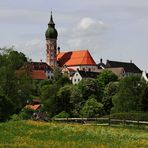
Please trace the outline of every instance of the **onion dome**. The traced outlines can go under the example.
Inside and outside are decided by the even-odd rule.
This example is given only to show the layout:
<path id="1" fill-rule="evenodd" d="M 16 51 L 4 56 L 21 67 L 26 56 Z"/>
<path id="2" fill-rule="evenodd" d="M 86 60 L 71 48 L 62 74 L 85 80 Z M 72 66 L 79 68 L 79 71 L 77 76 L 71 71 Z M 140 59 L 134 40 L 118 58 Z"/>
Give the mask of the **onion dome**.
<path id="1" fill-rule="evenodd" d="M 45 35 L 46 39 L 57 39 L 58 33 L 56 29 L 55 30 L 55 26 L 52 15 L 52 11 L 51 14 L 50 20 L 48 24 L 48 29 L 46 31 Z"/>

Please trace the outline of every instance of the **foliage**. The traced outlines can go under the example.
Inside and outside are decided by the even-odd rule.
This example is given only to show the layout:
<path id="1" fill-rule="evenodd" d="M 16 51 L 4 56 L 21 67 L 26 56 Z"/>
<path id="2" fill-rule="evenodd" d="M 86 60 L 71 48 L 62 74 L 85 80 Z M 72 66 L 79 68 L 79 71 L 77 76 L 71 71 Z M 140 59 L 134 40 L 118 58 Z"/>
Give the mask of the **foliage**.
<path id="1" fill-rule="evenodd" d="M 99 96 L 99 88 L 97 84 L 97 81 L 96 80 L 91 78 L 86 78 L 88 79 L 82 79 L 82 82 L 81 80 L 79 84 L 78 82 L 78 87 L 80 90 L 82 94 L 82 97 L 85 99 L 83 100 L 87 100 L 91 95 L 93 95 L 97 96 L 98 101 L 100 99 Z"/>
<path id="2" fill-rule="evenodd" d="M 4 121 L 9 118 L 10 115 L 13 114 L 14 110 L 14 105 L 12 101 L 7 97 L 5 95 L 1 95 L 0 93 L 0 121 Z"/>
<path id="3" fill-rule="evenodd" d="M 48 111 L 48 112 L 54 116 L 55 115 L 63 111 L 63 110 L 67 112 L 72 116 L 78 116 L 80 108 L 81 108 L 83 100 L 82 101 L 82 96 L 80 91 L 76 86 L 72 85 L 66 85 L 62 87 L 58 84 L 60 83 L 53 83 L 55 84 L 46 85 L 42 86 L 41 90 L 41 98 L 42 102 L 44 105 L 44 110 Z"/>
<path id="4" fill-rule="evenodd" d="M 65 111 L 71 117 L 80 117 L 81 115 L 84 117 L 92 117 L 97 116 L 97 114 L 101 115 L 105 114 L 109 114 L 111 110 L 114 112 L 120 112 L 143 111 L 148 111 L 148 84 L 139 77 L 137 76 L 132 76 L 126 77 L 118 82 L 117 83 L 118 77 L 110 71 L 105 70 L 95 79 L 90 78 L 84 79 L 77 85 L 72 85 L 69 79 L 66 75 L 62 75 L 61 70 L 58 66 L 54 70 L 54 76 L 53 80 L 46 80 L 39 82 L 38 80 L 34 81 L 30 79 L 30 68 L 28 64 L 26 56 L 20 52 L 14 51 L 13 47 L 9 48 L 0 48 L 0 112 L 0 120 L 5 120 L 9 119 L 11 115 L 19 113 L 22 108 L 26 105 L 27 100 L 30 100 L 32 95 L 41 98 L 41 102 L 43 106 L 42 110 L 49 113 L 52 117 Z M 31 113 L 23 109 L 19 115 L 19 117 L 24 119 L 28 119 Z M 17 116 L 11 117 L 15 120 L 17 120 Z M 23 71 L 20 75 L 19 73 L 21 68 L 22 72 Z"/>
<path id="5" fill-rule="evenodd" d="M 143 91 L 142 96 L 140 102 L 140 106 L 142 111 L 148 111 L 148 83 L 144 83 L 143 81 L 143 86 L 142 87 Z"/>
<path id="6" fill-rule="evenodd" d="M 90 118 L 98 116 L 102 115 L 101 114 L 102 109 L 103 105 L 101 103 L 97 102 L 97 101 L 94 96 L 90 96 L 89 98 L 85 103 L 81 111 L 82 118 L 83 117 Z"/>
<path id="7" fill-rule="evenodd" d="M 67 77 L 69 76 L 63 75 L 56 81 L 57 84 L 63 87 L 64 85 L 71 84 L 71 82 L 69 78 Z"/>
<path id="8" fill-rule="evenodd" d="M 97 79 L 100 84 L 101 82 L 101 85 L 105 86 L 106 85 L 110 82 L 114 82 L 118 80 L 118 78 L 115 74 L 108 70 L 104 70 L 104 71 L 99 74 L 101 75 L 98 75 Z"/>
<path id="9" fill-rule="evenodd" d="M 68 112 L 63 111 L 61 112 L 55 116 L 53 117 L 56 118 L 67 118 L 71 116 L 67 113 Z"/>
<path id="10" fill-rule="evenodd" d="M 142 107 L 141 100 L 143 97 L 143 93 L 145 86 L 146 86 L 144 80 L 143 82 L 139 76 L 130 76 L 125 78 L 119 82 L 119 86 L 118 91 L 113 97 L 113 102 L 114 106 L 113 111 L 116 112 L 122 112 L 137 111 L 142 110 Z"/>
<path id="11" fill-rule="evenodd" d="M 55 67 L 53 70 L 53 74 L 54 78 L 53 76 L 54 81 L 58 81 L 62 76 L 61 69 L 59 67 Z"/>
<path id="12" fill-rule="evenodd" d="M 42 80 L 37 84 L 35 84 L 39 86 L 36 88 L 38 92 L 38 93 L 40 96 L 42 92 L 42 88 L 48 85 L 49 85 L 53 84 L 51 80 Z"/>
<path id="13" fill-rule="evenodd" d="M 10 117 L 11 119 L 11 121 L 19 121 L 23 119 L 18 115 L 20 114 L 14 114 Z"/>
<path id="14" fill-rule="evenodd" d="M 80 111 L 82 107 L 85 102 L 85 101 L 82 96 L 80 89 L 78 89 L 77 85 L 73 85 L 71 88 L 71 94 L 70 98 L 71 110 L 70 115 L 71 113 L 72 117 L 79 117 L 80 115 Z"/>
<path id="15" fill-rule="evenodd" d="M 73 117 L 79 117 L 79 116 L 80 108 L 81 110 L 83 103 L 84 105 L 84 101 L 83 99 L 80 91 L 77 86 L 71 85 L 66 85 L 63 87 L 61 87 L 57 93 L 57 99 L 59 111 L 65 110 L 67 112 Z"/>
<path id="16" fill-rule="evenodd" d="M 119 79 L 118 78 L 115 74 L 108 70 L 104 70 L 100 73 L 101 74 L 97 76 L 97 80 L 98 86 L 100 90 L 100 98 L 102 98 L 104 93 L 104 90 L 107 84 L 109 84 L 111 82 L 115 82 Z"/>
<path id="17" fill-rule="evenodd" d="M 13 51 L 9 52 L 9 55 L 8 53 L 7 57 L 9 64 L 12 68 L 12 69 L 16 69 L 16 70 L 20 68 L 25 64 L 23 63 L 28 61 L 27 60 L 26 56 L 22 53 L 21 52 L 19 53 L 16 51 L 11 50 Z"/>
<path id="18" fill-rule="evenodd" d="M 111 83 L 107 84 L 104 90 L 104 93 L 102 101 L 104 113 L 106 114 L 110 114 L 111 109 L 113 106 L 112 100 L 113 96 L 117 93 L 118 89 L 118 82 L 109 82 Z"/>
<path id="19" fill-rule="evenodd" d="M 63 111 L 69 112 L 71 109 L 70 99 L 71 93 L 71 86 L 70 85 L 66 85 L 63 87 L 61 87 L 57 93 L 58 101 L 57 101 L 59 105 L 58 104 L 59 108 L 59 111 L 65 110 Z"/>
<path id="20" fill-rule="evenodd" d="M 2 94 L 5 99 L 7 103 L 10 102 L 14 103 L 13 104 L 13 112 L 10 107 L 10 109 L 9 109 L 11 113 L 10 114 L 19 112 L 24 105 L 25 105 L 27 100 L 30 96 L 32 87 L 31 84 L 32 83 L 30 77 L 25 73 L 20 76 L 20 77 L 18 76 L 16 71 L 26 63 L 27 59 L 24 54 L 13 50 L 13 48 L 8 49 L 6 48 L 1 48 L 0 51 L 0 63 L 1 61 L 0 70 L 0 94 Z M 7 106 L 7 104 L 5 104 L 6 106 Z M 9 101 L 6 100 L 11 100 Z M 6 115 L 5 117 L 7 117 Z"/>
<path id="21" fill-rule="evenodd" d="M 23 108 L 20 112 L 19 115 L 20 119 L 27 120 L 25 119 L 30 119 L 34 112 L 33 110 L 27 108 Z"/>
<path id="22" fill-rule="evenodd" d="M 59 87 L 56 83 L 54 84 L 46 85 L 42 86 L 40 92 L 41 90 L 41 102 L 44 106 L 43 105 L 44 109 L 42 109 L 49 112 L 49 113 L 54 115 L 55 113 L 56 115 L 59 109 L 57 105 L 57 93 L 59 89 Z"/>

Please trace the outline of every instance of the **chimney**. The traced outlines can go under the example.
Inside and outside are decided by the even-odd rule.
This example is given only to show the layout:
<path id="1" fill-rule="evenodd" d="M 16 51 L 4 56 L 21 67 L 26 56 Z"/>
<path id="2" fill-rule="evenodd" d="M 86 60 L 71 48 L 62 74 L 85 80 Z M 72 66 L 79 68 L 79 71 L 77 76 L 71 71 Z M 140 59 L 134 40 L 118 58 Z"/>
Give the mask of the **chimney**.
<path id="1" fill-rule="evenodd" d="M 102 57 L 100 60 L 100 63 L 104 62 L 103 61 Z"/>
<path id="2" fill-rule="evenodd" d="M 60 47 L 58 47 L 58 55 L 60 52 Z"/>

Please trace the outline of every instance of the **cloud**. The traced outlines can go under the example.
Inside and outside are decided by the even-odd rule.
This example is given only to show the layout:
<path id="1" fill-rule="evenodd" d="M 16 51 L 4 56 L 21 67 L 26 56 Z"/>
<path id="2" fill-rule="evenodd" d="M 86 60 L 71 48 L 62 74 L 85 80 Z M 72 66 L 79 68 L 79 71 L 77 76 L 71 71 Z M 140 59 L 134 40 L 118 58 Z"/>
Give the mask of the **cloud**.
<path id="1" fill-rule="evenodd" d="M 92 51 L 92 52 L 97 49 L 98 50 L 100 50 L 100 45 L 102 41 L 102 36 L 108 28 L 110 27 L 101 20 L 91 19 L 93 18 L 87 17 L 83 17 L 76 26 L 71 29 L 64 30 L 64 32 L 61 32 L 60 36 L 65 37 L 60 39 L 62 39 L 63 46 L 65 50 L 65 47 L 67 50 L 84 49 L 88 49 Z"/>
<path id="2" fill-rule="evenodd" d="M 33 60 L 34 61 L 40 61 L 42 59 L 44 62 L 46 57 L 45 52 L 45 42 L 42 40 L 38 39 L 34 39 L 29 41 L 19 42 L 19 43 L 14 45 L 17 50 L 24 53 L 28 58 Z"/>
<path id="3" fill-rule="evenodd" d="M 99 29 L 101 27 L 104 27 L 104 23 L 101 21 L 96 21 L 91 18 L 87 17 L 86 17 L 82 19 L 78 25 L 78 28 L 81 29 L 86 30 L 90 28 L 98 27 L 99 25 Z"/>

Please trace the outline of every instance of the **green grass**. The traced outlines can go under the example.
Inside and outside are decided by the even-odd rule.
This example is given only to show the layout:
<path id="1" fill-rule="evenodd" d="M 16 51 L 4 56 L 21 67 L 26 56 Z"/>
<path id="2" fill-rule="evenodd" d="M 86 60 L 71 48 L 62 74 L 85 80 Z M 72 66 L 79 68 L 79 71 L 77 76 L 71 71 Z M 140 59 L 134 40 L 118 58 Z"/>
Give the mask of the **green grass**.
<path id="1" fill-rule="evenodd" d="M 95 148 L 147 148 L 148 146 L 148 130 L 145 129 L 145 130 L 133 128 L 118 127 L 100 126 L 92 126 L 76 124 L 68 124 L 54 123 L 50 123 L 30 121 L 10 121 L 12 122 L 2 123 L 0 125 L 0 148 L 59 148 Z"/>

